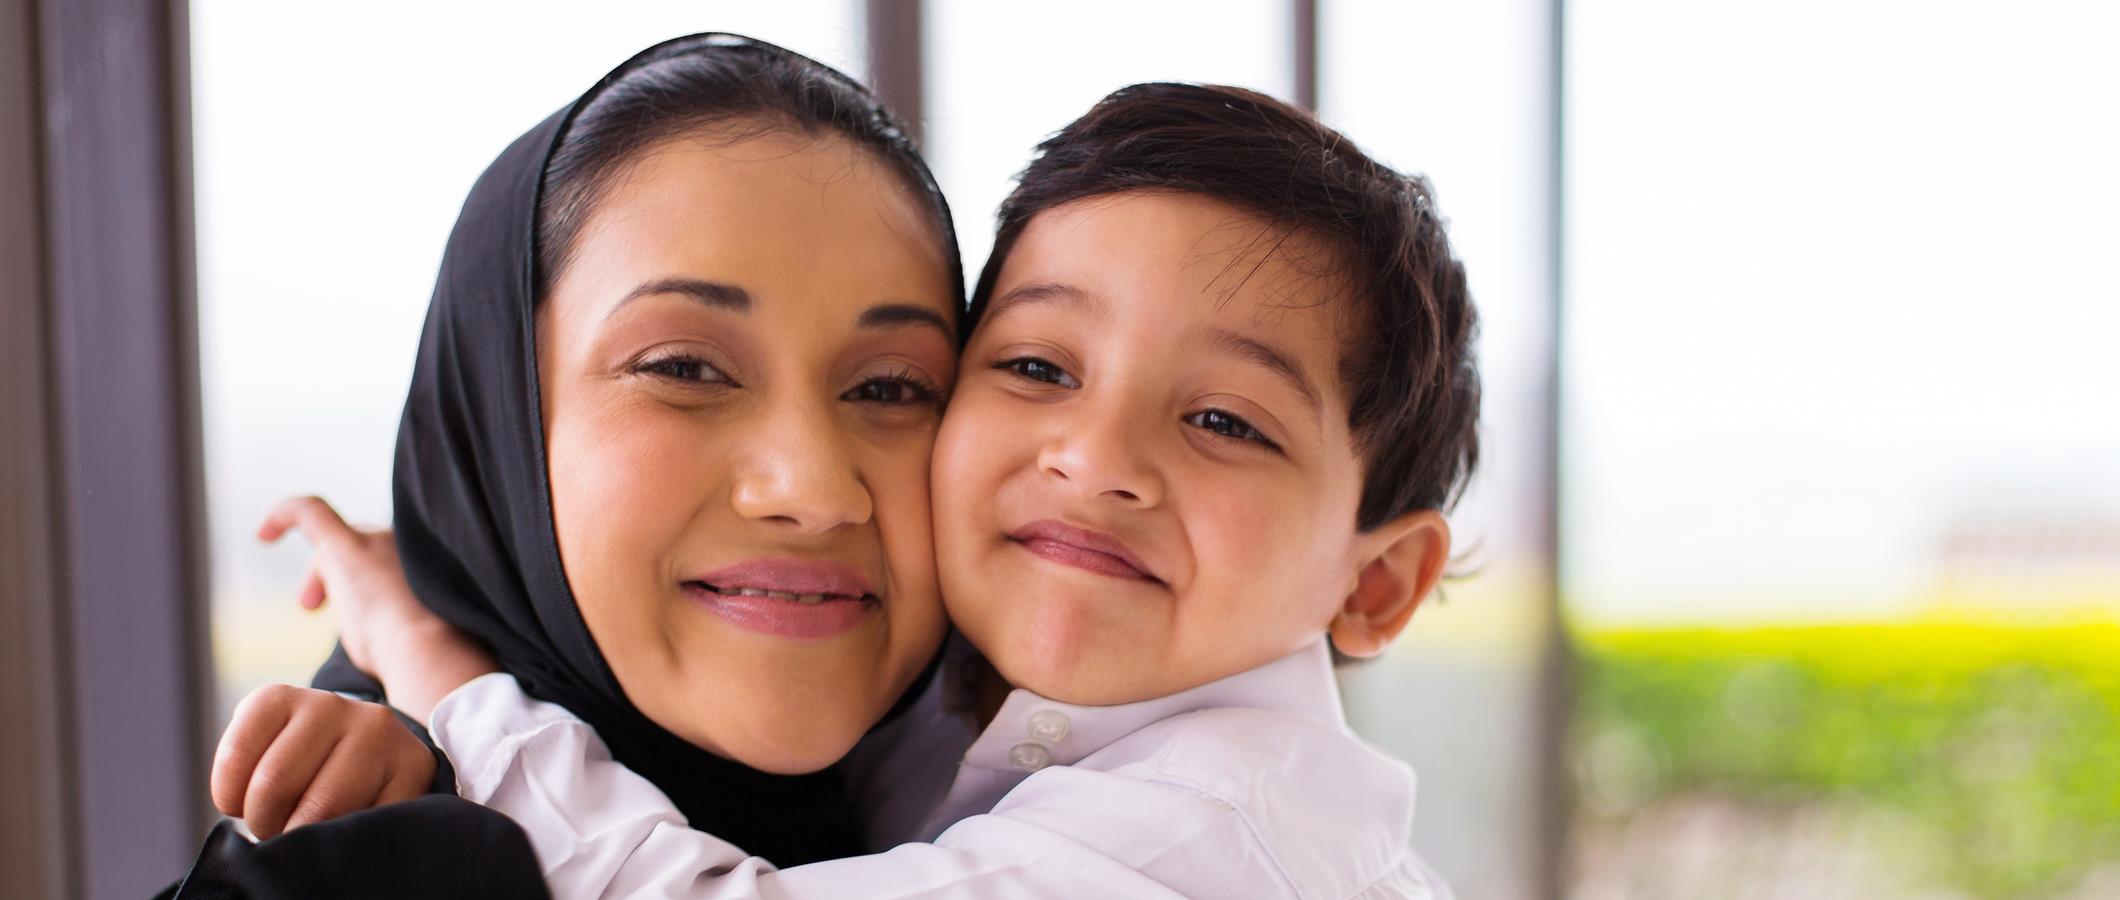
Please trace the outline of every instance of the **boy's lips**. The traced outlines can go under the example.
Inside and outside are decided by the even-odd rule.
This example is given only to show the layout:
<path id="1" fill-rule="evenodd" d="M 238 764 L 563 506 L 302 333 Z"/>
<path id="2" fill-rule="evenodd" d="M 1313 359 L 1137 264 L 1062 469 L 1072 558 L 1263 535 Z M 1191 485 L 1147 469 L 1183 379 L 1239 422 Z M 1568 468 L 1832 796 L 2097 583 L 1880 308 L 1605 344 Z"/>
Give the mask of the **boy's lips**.
<path id="1" fill-rule="evenodd" d="M 1051 561 L 1118 578 L 1155 582 L 1161 582 L 1130 548 L 1114 537 L 1053 520 L 1039 520 L 1010 532 L 1007 538 L 1034 554 Z"/>
<path id="2" fill-rule="evenodd" d="M 858 568 L 842 563 L 786 558 L 762 558 L 719 568 L 684 582 L 685 591 L 709 610 L 732 624 L 759 633 L 792 638 L 827 638 L 853 629 L 879 606 L 869 580 Z"/>

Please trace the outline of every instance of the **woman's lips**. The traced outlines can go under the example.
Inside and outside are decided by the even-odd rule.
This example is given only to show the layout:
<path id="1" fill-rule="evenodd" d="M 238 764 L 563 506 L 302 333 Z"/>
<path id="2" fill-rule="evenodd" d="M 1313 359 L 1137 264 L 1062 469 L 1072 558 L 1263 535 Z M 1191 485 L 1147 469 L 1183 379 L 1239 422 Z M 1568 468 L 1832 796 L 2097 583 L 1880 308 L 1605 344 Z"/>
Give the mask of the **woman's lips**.
<path id="1" fill-rule="evenodd" d="M 703 574 L 684 583 L 684 590 L 704 607 L 737 627 L 768 635 L 801 639 L 829 638 L 853 629 L 879 606 L 869 580 L 858 568 L 842 563 L 786 558 L 765 558 L 729 565 Z"/>
<path id="2" fill-rule="evenodd" d="M 695 576 L 694 580 L 725 589 L 751 589 L 791 594 L 821 594 L 858 597 L 874 594 L 874 589 L 860 568 L 846 563 L 783 557 L 771 557 L 750 560 L 726 566 Z"/>
<path id="3" fill-rule="evenodd" d="M 1110 536 L 1052 520 L 1041 520 L 1019 528 L 1008 535 L 1011 540 L 1033 554 L 1045 559 L 1096 573 L 1129 580 L 1158 581 L 1134 553 L 1122 542 Z"/>

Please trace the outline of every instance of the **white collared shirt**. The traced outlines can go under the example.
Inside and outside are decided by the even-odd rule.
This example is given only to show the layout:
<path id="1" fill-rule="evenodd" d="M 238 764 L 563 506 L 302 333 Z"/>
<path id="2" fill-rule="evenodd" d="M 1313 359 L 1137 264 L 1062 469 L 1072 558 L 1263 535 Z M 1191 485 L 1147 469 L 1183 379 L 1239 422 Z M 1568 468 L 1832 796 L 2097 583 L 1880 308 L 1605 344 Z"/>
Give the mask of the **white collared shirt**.
<path id="1" fill-rule="evenodd" d="M 1174 897 L 1449 898 L 1448 888 L 1407 846 L 1415 793 L 1411 768 L 1367 746 L 1344 725 L 1327 646 L 1321 641 L 1278 661 L 1172 696 L 1120 706 L 1077 707 L 1017 689 L 976 736 L 964 723 L 965 691 L 953 675 L 965 658 L 960 648 L 915 705 L 852 758 L 874 844 L 894 847 L 882 853 L 781 869 L 707 833 L 693 831 L 659 789 L 613 760 L 591 728 L 560 707 L 532 700 L 504 673 L 477 678 L 438 703 L 429 728 L 456 767 L 461 795 L 506 813 L 525 828 L 555 897 L 737 898 L 742 897 Z M 954 771 L 931 764 L 942 747 L 964 748 Z"/>

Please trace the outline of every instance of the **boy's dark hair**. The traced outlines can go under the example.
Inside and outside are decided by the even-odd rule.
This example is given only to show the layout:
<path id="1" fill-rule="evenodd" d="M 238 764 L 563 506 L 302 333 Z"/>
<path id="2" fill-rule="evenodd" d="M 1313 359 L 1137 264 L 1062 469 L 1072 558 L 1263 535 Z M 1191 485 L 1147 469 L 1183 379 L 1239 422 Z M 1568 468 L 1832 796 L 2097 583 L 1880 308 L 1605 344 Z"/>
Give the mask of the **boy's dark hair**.
<path id="1" fill-rule="evenodd" d="M 1354 309 L 1338 375 L 1350 398 L 1348 420 L 1366 467 L 1356 525 L 1365 532 L 1415 509 L 1444 509 L 1453 504 L 1477 462 L 1480 384 L 1472 347 L 1478 325 L 1461 264 L 1453 256 L 1426 179 L 1399 173 L 1369 156 L 1306 112 L 1256 92 L 1233 87 L 1149 82 L 1119 89 L 1044 142 L 999 210 L 996 243 L 973 293 L 969 320 L 975 324 L 991 298 L 1003 259 L 1034 215 L 1076 200 L 1133 190 L 1177 191 L 1204 196 L 1248 211 L 1281 228 L 1323 240 L 1340 257 L 1335 276 L 1353 292 Z"/>

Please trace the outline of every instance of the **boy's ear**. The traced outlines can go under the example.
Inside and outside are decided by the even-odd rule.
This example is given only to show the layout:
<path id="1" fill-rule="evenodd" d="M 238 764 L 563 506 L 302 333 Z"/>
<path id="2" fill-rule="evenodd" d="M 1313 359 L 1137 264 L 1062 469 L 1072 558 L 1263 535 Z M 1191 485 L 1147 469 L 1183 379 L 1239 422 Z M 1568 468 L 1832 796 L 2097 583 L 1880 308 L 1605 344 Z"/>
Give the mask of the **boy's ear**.
<path id="1" fill-rule="evenodd" d="M 1418 605 L 1434 590 L 1447 564 L 1450 551 L 1450 530 L 1441 512 L 1418 509 L 1361 536 L 1362 544 L 1357 581 L 1328 628 L 1333 645 L 1341 652 L 1354 657 L 1377 656 L 1405 628 Z"/>

